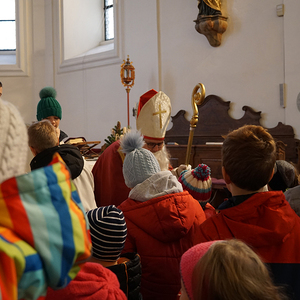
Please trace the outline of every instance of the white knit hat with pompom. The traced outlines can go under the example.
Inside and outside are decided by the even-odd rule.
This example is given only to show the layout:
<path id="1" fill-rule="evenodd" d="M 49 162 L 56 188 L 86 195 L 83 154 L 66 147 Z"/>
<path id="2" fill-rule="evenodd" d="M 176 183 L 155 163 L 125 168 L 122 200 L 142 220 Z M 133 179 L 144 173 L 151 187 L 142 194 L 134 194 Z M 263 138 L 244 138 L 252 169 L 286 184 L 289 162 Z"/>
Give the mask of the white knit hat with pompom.
<path id="1" fill-rule="evenodd" d="M 141 183 L 153 175 L 161 171 L 159 164 L 153 153 L 146 149 L 142 148 L 144 144 L 143 137 L 139 132 L 128 132 L 121 141 L 122 150 L 126 155 L 124 160 L 123 169 L 123 175 L 125 180 L 125 184 L 130 188 L 134 188 L 137 184 Z"/>
<path id="2" fill-rule="evenodd" d="M 19 112 L 16 107 L 12 104 L 8 102 L 4 101 L 0 99 L 0 183 L 7 179 L 11 177 L 17 176 L 25 173 L 25 167 L 27 159 L 28 147 L 28 138 L 27 129 L 25 124 Z"/>

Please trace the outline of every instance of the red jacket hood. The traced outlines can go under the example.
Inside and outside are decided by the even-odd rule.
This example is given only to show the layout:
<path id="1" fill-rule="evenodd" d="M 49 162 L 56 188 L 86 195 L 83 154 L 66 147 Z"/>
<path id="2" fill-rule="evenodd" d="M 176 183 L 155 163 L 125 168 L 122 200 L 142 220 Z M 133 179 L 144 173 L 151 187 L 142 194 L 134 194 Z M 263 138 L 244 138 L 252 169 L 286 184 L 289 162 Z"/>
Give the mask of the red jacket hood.
<path id="1" fill-rule="evenodd" d="M 229 230 L 234 237 L 238 238 L 255 247 L 259 247 L 270 246 L 280 244 L 289 236 L 292 229 L 295 225 L 295 214 L 286 200 L 282 192 L 275 191 L 273 192 L 264 192 L 255 194 L 242 203 L 234 207 L 222 210 L 219 214 L 210 218 L 211 223 L 205 230 L 209 236 L 210 229 L 216 228 L 213 223 L 218 223 L 217 218 L 225 223 L 228 228 L 223 230 L 219 228 L 218 239 L 228 238 L 227 235 Z M 206 221 L 203 225 L 205 228 L 205 225 Z"/>
<path id="2" fill-rule="evenodd" d="M 127 298 L 123 292 L 119 288 L 120 284 L 115 274 L 108 269 L 99 264 L 95 263 L 87 262 L 74 279 L 70 283 L 65 289 L 55 290 L 49 288 L 47 293 L 46 300 L 80 300 L 84 299 L 95 300 L 101 299 L 114 300 L 126 300 Z"/>
<path id="3" fill-rule="evenodd" d="M 128 199 L 121 204 L 118 208 L 124 212 L 125 218 L 129 220 L 142 230 L 159 241 L 167 243 L 178 240 L 185 236 L 194 224 L 196 213 L 200 205 L 187 191 L 183 191 L 183 192 L 166 195 L 142 202 L 137 201 L 130 199 Z M 203 211 L 203 220 L 205 220 L 205 216 Z"/>

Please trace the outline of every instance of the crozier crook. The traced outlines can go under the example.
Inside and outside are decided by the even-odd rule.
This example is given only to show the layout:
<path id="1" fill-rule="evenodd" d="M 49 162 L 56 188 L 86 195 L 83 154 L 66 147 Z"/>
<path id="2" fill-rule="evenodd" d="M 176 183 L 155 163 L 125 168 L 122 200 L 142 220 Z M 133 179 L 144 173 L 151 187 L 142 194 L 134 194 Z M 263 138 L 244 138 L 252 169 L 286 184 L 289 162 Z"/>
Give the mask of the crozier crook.
<path id="1" fill-rule="evenodd" d="M 201 105 L 203 103 L 205 96 L 205 88 L 203 84 L 202 83 L 198 83 L 194 88 L 193 90 L 191 99 L 193 111 L 193 115 L 190 122 L 190 129 L 187 150 L 185 163 L 188 167 L 190 159 L 191 149 L 191 148 L 193 141 L 194 132 L 198 122 L 198 109 L 197 105 Z M 199 93 L 198 90 L 201 89 Z"/>

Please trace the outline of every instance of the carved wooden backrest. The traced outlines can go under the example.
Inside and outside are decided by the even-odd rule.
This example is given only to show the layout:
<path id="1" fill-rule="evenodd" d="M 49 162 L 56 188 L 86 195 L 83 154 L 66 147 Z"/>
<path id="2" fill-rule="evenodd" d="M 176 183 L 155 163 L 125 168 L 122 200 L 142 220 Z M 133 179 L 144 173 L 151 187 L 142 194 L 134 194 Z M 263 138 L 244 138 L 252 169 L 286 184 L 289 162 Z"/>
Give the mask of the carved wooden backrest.
<path id="1" fill-rule="evenodd" d="M 239 119 L 232 118 L 228 113 L 231 101 L 225 101 L 221 98 L 215 95 L 208 95 L 202 104 L 198 106 L 199 114 L 199 120 L 194 133 L 193 145 L 204 145 L 208 142 L 222 142 L 225 134 L 246 124 L 260 125 L 261 112 L 255 112 L 250 106 L 245 106 L 241 109 L 245 112 L 243 117 Z M 298 148 L 299 140 L 294 138 L 294 130 L 292 126 L 279 122 L 277 126 L 273 128 L 266 128 L 276 141 L 278 146 L 278 154 L 280 159 L 285 158 L 285 160 L 297 163 L 298 159 Z M 190 123 L 185 117 L 185 110 L 180 110 L 175 116 L 171 117 L 171 121 L 173 124 L 172 128 L 166 132 L 165 140 L 166 144 L 175 142 L 181 145 L 187 145 L 188 142 Z"/>

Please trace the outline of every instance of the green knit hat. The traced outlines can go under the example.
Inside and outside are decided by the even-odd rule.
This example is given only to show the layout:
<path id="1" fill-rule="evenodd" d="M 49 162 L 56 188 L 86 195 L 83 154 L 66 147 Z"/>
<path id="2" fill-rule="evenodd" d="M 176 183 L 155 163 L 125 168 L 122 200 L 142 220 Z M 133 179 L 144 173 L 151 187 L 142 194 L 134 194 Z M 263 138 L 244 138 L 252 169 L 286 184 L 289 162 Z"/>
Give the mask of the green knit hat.
<path id="1" fill-rule="evenodd" d="M 37 107 L 37 120 L 39 121 L 46 118 L 50 116 L 55 116 L 59 118 L 60 120 L 62 117 L 62 111 L 61 107 L 59 103 L 55 98 L 57 93 L 56 94 L 56 90 L 52 87 L 45 87 L 40 91 L 39 95 L 41 99 L 38 104 Z"/>

